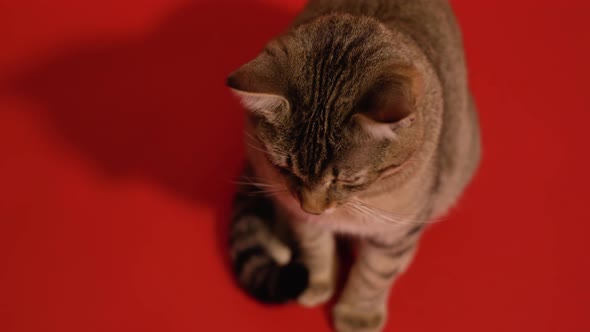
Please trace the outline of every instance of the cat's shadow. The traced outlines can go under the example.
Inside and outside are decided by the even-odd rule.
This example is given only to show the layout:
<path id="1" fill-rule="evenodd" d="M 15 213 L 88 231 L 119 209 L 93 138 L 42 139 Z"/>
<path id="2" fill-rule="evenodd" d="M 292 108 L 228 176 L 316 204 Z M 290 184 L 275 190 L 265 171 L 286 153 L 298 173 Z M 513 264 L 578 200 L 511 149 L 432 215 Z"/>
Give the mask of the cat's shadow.
<path id="1" fill-rule="evenodd" d="M 231 180 L 237 176 L 242 163 L 242 111 L 224 85 L 226 76 L 233 70 L 256 55 L 270 38 L 286 28 L 293 15 L 280 9 L 250 1 L 246 3 L 209 0 L 181 8 L 145 36 L 109 43 L 99 42 L 72 46 L 69 51 L 50 60 L 17 77 L 11 84 L 13 88 L 41 105 L 40 109 L 69 145 L 115 180 L 130 176 L 145 178 L 182 199 L 207 205 L 216 211 L 218 217 L 220 250 L 225 242 L 225 232 L 233 186 Z"/>
<path id="2" fill-rule="evenodd" d="M 89 43 L 72 46 L 69 51 L 50 60 L 17 77 L 10 85 L 13 89 L 40 104 L 39 109 L 68 144 L 115 181 L 129 177 L 139 177 L 154 183 L 183 200 L 209 206 L 216 212 L 217 233 L 220 257 L 226 257 L 226 238 L 233 184 L 242 166 L 242 110 L 225 85 L 225 79 L 230 72 L 257 55 L 267 41 L 287 28 L 295 13 L 289 12 L 264 4 L 210 0 L 182 8 L 145 36 L 111 43 Z M 344 254 L 344 271 L 350 266 L 349 252 Z M 329 317 L 329 305 L 324 313 Z"/>

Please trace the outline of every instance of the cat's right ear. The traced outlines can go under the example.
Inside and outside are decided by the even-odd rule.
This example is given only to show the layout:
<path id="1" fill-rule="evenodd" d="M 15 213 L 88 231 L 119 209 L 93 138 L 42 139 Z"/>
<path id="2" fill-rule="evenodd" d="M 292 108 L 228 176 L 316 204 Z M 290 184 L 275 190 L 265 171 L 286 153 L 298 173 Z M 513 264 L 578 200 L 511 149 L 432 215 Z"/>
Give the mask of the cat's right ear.
<path id="1" fill-rule="evenodd" d="M 409 66 L 396 66 L 389 70 L 384 77 L 376 82 L 365 94 L 358 105 L 358 113 L 352 117 L 368 136 L 377 139 L 397 140 L 399 131 L 413 126 L 417 119 L 417 109 L 418 101 L 422 98 L 423 90 L 423 82 L 422 77 L 416 68 Z"/>
<path id="2" fill-rule="evenodd" d="M 257 115 L 263 116 L 272 122 L 279 116 L 287 112 L 289 108 L 289 101 L 283 96 L 284 84 L 280 72 L 270 57 L 263 53 L 255 59 L 233 72 L 227 79 L 226 84 L 241 101 L 245 108 Z"/>

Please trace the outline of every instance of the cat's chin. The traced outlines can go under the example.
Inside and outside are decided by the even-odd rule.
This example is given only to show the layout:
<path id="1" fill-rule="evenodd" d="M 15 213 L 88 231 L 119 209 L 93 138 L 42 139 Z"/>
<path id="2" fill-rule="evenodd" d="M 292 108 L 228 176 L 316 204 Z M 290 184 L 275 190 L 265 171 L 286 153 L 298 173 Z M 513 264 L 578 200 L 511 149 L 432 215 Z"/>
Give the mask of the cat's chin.
<path id="1" fill-rule="evenodd" d="M 301 215 L 306 221 L 313 222 L 318 222 L 321 220 L 325 220 L 331 217 L 335 214 L 337 214 L 337 208 L 331 208 L 326 210 L 319 214 L 311 213 L 309 213 L 305 211 L 300 207 L 299 208 L 299 215 Z"/>

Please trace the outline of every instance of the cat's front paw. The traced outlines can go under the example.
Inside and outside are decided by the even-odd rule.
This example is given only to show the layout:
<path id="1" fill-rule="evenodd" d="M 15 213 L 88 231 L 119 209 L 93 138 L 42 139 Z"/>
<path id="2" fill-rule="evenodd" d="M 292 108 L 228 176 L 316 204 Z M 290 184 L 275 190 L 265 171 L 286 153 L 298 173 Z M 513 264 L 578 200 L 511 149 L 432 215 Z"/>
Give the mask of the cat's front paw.
<path id="1" fill-rule="evenodd" d="M 376 332 L 381 331 L 384 325 L 386 317 L 386 311 L 385 306 L 367 308 L 363 308 L 345 303 L 338 303 L 333 310 L 333 317 L 334 327 L 337 332 Z"/>
<path id="2" fill-rule="evenodd" d="M 311 282 L 307 289 L 298 297 L 298 303 L 306 307 L 312 307 L 320 305 L 327 302 L 331 298 L 334 293 L 334 282 L 326 281 L 316 282 Z"/>

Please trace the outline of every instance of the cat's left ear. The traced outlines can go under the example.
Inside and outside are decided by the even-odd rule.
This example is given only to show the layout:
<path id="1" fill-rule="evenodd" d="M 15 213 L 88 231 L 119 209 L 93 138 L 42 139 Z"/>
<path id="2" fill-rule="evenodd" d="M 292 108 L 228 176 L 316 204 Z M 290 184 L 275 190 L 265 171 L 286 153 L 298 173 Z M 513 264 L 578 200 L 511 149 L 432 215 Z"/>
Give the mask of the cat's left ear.
<path id="1" fill-rule="evenodd" d="M 289 107 L 289 102 L 284 96 L 285 87 L 284 76 L 277 64 L 272 58 L 265 53 L 262 54 L 232 73 L 227 79 L 226 83 L 239 98 L 244 106 L 246 108 L 255 114 L 263 116 L 272 122 L 280 115 L 288 111 Z"/>
<path id="2" fill-rule="evenodd" d="M 376 139 L 396 139 L 400 129 L 411 127 L 417 119 L 418 114 L 417 110 L 417 106 L 422 96 L 423 90 L 423 80 L 421 75 L 416 68 L 409 66 L 403 67 L 396 67 L 390 71 L 373 85 L 365 94 L 358 105 L 357 113 L 353 116 L 355 121 L 363 130 L 369 136 Z"/>

